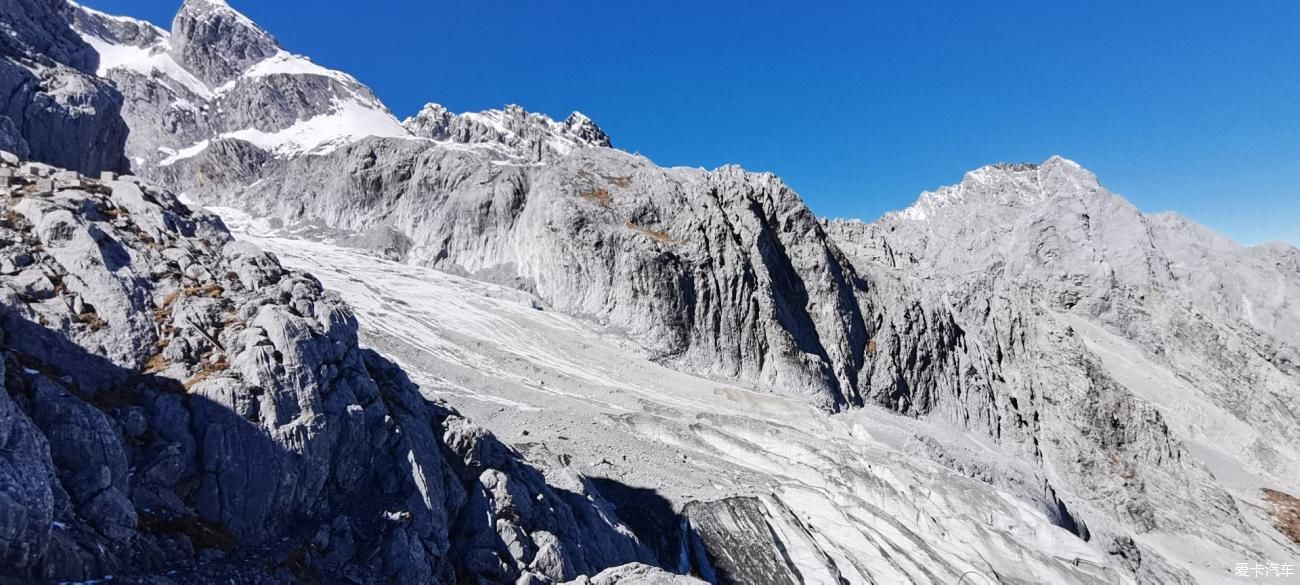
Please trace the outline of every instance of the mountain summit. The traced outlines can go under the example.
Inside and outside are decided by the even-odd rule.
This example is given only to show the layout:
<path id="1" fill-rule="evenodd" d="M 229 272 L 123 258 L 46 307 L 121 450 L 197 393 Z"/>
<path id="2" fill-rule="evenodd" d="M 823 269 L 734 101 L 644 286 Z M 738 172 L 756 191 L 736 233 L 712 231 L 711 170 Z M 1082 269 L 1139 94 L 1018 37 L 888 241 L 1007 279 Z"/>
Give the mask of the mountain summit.
<path id="1" fill-rule="evenodd" d="M 174 20 L 168 46 L 169 52 L 181 66 L 211 87 L 218 87 L 238 77 L 254 65 L 277 55 L 281 50 L 274 38 L 246 17 L 221 0 L 186 0 Z"/>

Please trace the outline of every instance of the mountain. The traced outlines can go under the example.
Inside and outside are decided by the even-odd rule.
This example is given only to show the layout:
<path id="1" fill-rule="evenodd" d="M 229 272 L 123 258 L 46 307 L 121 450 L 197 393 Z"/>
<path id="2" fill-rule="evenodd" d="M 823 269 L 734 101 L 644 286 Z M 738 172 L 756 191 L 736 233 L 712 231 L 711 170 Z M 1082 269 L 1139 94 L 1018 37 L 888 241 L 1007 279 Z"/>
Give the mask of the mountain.
<path id="1" fill-rule="evenodd" d="M 1142 350 L 1126 364 L 1177 374 L 1186 393 L 1141 396 L 1196 435 L 1206 449 L 1223 450 L 1225 457 L 1262 474 L 1300 465 L 1294 396 L 1300 376 L 1300 308 L 1289 300 L 1300 287 L 1300 250 L 1280 243 L 1247 248 L 1173 213 L 1147 215 L 1101 186 L 1096 177 L 1073 162 L 1057 157 L 1038 165 L 999 165 L 971 171 L 960 184 L 922 195 L 917 204 L 872 224 L 850 221 L 827 222 L 832 237 L 864 268 L 904 275 L 955 306 L 982 310 L 988 299 L 1005 297 L 1020 311 L 1039 311 L 1073 328 L 1108 369 L 1120 369 L 1125 363 L 1105 360 L 1117 341 Z M 1010 324 L 961 309 L 967 330 L 1009 329 Z M 1200 430 L 1212 413 L 1224 427 Z M 1128 385 L 1137 393 L 1150 384 L 1132 381 Z M 1200 404 L 1192 410 L 1178 404 L 1195 399 Z"/>
<path id="2" fill-rule="evenodd" d="M 345 345 L 360 342 L 395 359 L 423 393 L 441 397 L 516 447 L 497 470 L 542 467 L 546 479 L 584 477 L 571 514 L 548 526 L 569 556 L 557 561 L 523 515 L 522 540 L 509 507 L 431 525 L 451 530 L 442 570 L 501 582 L 531 572 L 543 583 L 637 560 L 720 583 L 883 582 L 1219 583 L 1239 580 L 1234 564 L 1283 562 L 1297 554 L 1291 519 L 1300 487 L 1296 319 L 1297 250 L 1284 244 L 1245 248 L 1173 214 L 1144 215 L 1071 160 L 988 166 L 874 223 L 818 219 L 778 177 L 739 169 L 665 168 L 616 148 L 593 121 L 577 113 L 561 122 L 517 107 L 455 115 L 434 104 L 400 124 L 360 81 L 285 52 L 270 35 L 222 1 L 187 0 L 169 31 L 71 5 L 61 13 L 102 57 L 98 69 L 122 94 L 136 172 L 221 215 L 240 241 L 254 243 L 337 291 L 362 316 Z M 443 421 L 421 445 L 452 461 L 473 460 L 437 404 L 413 419 Z M 492 502 L 524 502 L 483 472 L 473 476 Z M 328 501 L 363 498 L 378 489 L 364 482 L 339 492 L 331 480 Z M 115 341 L 93 351 L 125 360 L 135 346 Z M 588 535 L 607 545 L 591 558 L 573 552 Z M 381 389 L 389 377 L 362 353 L 367 375 Z M 400 455 L 374 455 L 378 470 L 402 464 Z M 306 316 L 290 290 L 279 302 Z M 199 563 L 209 574 L 241 564 Z M 606 579 L 643 571 L 626 565 Z M 94 290 L 123 288 L 104 280 Z M 292 498 L 273 507 L 296 510 Z"/>
<path id="3" fill-rule="evenodd" d="M 930 304 L 948 307 L 953 321 L 984 360 L 975 366 L 992 382 L 993 400 L 972 413 L 970 397 L 911 393 L 894 407 L 900 412 L 946 419 L 969 428 L 979 428 L 1003 442 L 1019 444 L 1044 464 L 1059 495 L 1099 534 L 1108 508 L 1121 513 L 1107 521 L 1144 533 L 1172 530 L 1188 542 L 1212 543 L 1244 555 L 1272 546 L 1268 514 L 1256 517 L 1262 489 L 1296 490 L 1297 451 L 1296 398 L 1300 393 L 1296 320 L 1300 312 L 1289 300 L 1300 287 L 1296 248 L 1280 244 L 1246 248 L 1174 214 L 1147 215 L 1104 188 L 1094 175 L 1073 162 L 1056 156 L 1040 164 L 994 165 L 969 172 L 960 184 L 923 194 L 915 205 L 870 224 L 852 220 L 824 221 L 827 231 L 868 278 L 893 280 Z"/>
<path id="4" fill-rule="evenodd" d="M 125 148 L 134 165 L 142 170 L 174 162 L 204 151 L 213 141 L 238 138 L 258 153 L 287 154 L 325 150 L 342 142 L 365 136 L 408 136 L 404 128 L 370 90 L 350 76 L 315 65 L 309 59 L 285 52 L 270 35 L 220 0 L 186 2 L 176 16 L 170 33 L 142 21 L 111 16 L 73 5 L 66 11 L 82 37 L 102 55 L 98 71 L 131 98 L 122 114 L 133 130 Z"/>

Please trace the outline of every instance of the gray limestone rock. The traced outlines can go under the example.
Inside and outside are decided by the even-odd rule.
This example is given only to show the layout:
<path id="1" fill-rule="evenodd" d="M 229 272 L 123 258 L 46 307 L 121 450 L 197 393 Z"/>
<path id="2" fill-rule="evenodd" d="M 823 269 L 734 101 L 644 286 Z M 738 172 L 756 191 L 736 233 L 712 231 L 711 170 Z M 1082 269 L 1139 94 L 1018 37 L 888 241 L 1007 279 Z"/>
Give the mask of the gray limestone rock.
<path id="1" fill-rule="evenodd" d="M 179 64 L 210 86 L 215 87 L 233 79 L 250 66 L 275 54 L 280 48 L 272 37 L 245 17 L 232 9 L 222 0 L 186 0 L 173 22 L 170 40 L 170 52 Z"/>
<path id="2" fill-rule="evenodd" d="M 207 187 L 194 186 L 188 192 L 205 203 L 233 206 L 290 222 L 316 222 L 346 231 L 394 230 L 412 242 L 406 260 L 515 285 L 532 291 L 558 310 L 589 317 L 644 344 L 651 355 L 709 375 L 732 377 L 808 399 L 830 410 L 861 402 L 859 381 L 868 334 L 857 300 L 867 285 L 828 240 L 814 216 L 790 189 L 773 177 L 727 168 L 712 171 L 657 168 L 649 160 L 606 148 L 582 148 L 550 165 L 501 165 L 491 156 L 431 143 L 372 139 L 338 149 L 324 156 L 290 159 L 246 189 L 210 173 Z"/>

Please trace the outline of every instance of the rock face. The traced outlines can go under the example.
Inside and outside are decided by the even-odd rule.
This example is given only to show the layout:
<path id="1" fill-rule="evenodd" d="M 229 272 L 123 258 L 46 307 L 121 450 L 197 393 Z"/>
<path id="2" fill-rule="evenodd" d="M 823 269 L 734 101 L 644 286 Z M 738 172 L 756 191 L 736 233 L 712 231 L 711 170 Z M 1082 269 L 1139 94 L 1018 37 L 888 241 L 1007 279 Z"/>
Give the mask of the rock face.
<path id="1" fill-rule="evenodd" d="M 183 68 L 192 73 L 210 87 L 218 87 L 236 78 L 252 66 L 276 55 L 279 51 L 278 44 L 271 36 L 231 8 L 222 0 L 199 0 L 184 2 L 172 25 L 175 34 L 170 37 L 169 52 Z"/>
<path id="2" fill-rule="evenodd" d="M 42 190 L 38 178 L 54 169 L 1 163 L 19 177 L 5 192 L 0 232 L 0 370 L 6 390 L 0 396 L 0 479 L 0 577 L 46 582 L 172 571 L 190 581 L 238 578 L 385 581 L 437 583 L 461 580 L 560 582 L 631 562 L 658 562 L 582 477 L 557 465 L 556 484 L 511 449 L 444 406 L 427 401 L 396 365 L 357 346 L 357 323 L 350 310 L 309 276 L 284 270 L 274 257 L 232 239 L 217 218 L 189 211 L 170 195 L 133 179 L 100 182 L 61 172 L 54 192 Z"/>
<path id="3" fill-rule="evenodd" d="M 565 585 L 694 585 L 704 583 L 703 581 L 690 577 L 668 573 L 660 569 L 641 564 L 632 564 L 609 569 L 593 577 L 583 577 Z"/>
<path id="4" fill-rule="evenodd" d="M 925 194 L 915 206 L 874 223 L 827 222 L 828 231 L 863 269 L 896 280 L 910 281 L 945 296 L 963 330 L 985 336 L 980 345 L 1000 362 L 1006 362 L 1008 340 L 988 336 L 991 331 L 1010 332 L 1015 321 L 1057 322 L 1075 329 L 1085 346 L 1079 353 L 1100 354 L 1101 336 L 1114 335 L 1146 349 L 1144 358 L 1185 375 L 1199 398 L 1252 429 L 1249 435 L 1233 439 L 1234 446 L 1256 469 L 1300 459 L 1292 447 L 1299 439 L 1294 401 L 1299 381 L 1300 309 L 1289 302 L 1287 292 L 1300 288 L 1297 248 L 1279 244 L 1246 248 L 1174 214 L 1145 215 L 1123 199 L 1105 190 L 1092 174 L 1070 161 L 1055 157 L 1040 165 L 1000 165 L 972 171 L 961 184 Z M 938 400 L 910 395 L 901 409 L 931 410 Z M 1253 399 L 1243 400 L 1239 391 L 1243 380 L 1251 380 Z M 1161 407 L 1164 397 L 1144 396 Z"/>
<path id="5" fill-rule="evenodd" d="M 0 23 L 0 97 L 0 147 L 22 156 L 89 173 L 97 173 L 102 170 L 124 171 L 128 168 L 123 152 L 128 130 L 120 115 L 123 103 L 122 95 L 109 84 L 94 75 L 99 59 L 96 51 L 75 33 L 61 12 L 67 8 L 63 0 L 4 0 L 0 5 L 4 18 Z"/>
<path id="6" fill-rule="evenodd" d="M 709 502 L 693 502 L 683 511 L 692 529 L 692 552 L 698 565 L 704 568 L 702 572 L 714 582 L 762 585 L 793 585 L 803 582 L 803 572 L 809 572 L 810 566 L 800 567 L 789 555 L 790 545 L 769 522 L 765 505 L 756 498 L 745 497 Z"/>
<path id="7" fill-rule="evenodd" d="M 477 113 L 453 114 L 440 104 L 427 104 L 416 116 L 406 119 L 403 124 L 414 136 L 461 144 L 498 146 L 508 156 L 528 162 L 550 162 L 567 155 L 580 148 L 611 147 L 610 137 L 585 115 L 575 112 L 562 122 L 557 122 L 541 114 L 529 113 L 517 105 L 508 106 L 503 110 L 493 110 Z"/>
<path id="8" fill-rule="evenodd" d="M 1173 214 L 1146 215 L 1100 185 L 1095 176 L 1071 161 L 1055 157 L 1041 164 L 997 165 L 969 172 L 961 184 L 923 195 L 916 205 L 871 224 L 853 221 L 826 221 L 826 230 L 879 290 L 895 289 L 898 302 L 876 317 L 890 332 L 874 349 L 897 361 L 914 354 L 897 349 L 894 340 L 938 335 L 936 351 L 923 352 L 912 368 L 934 372 L 948 383 L 896 388 L 875 401 L 905 414 L 944 419 L 968 429 L 978 429 L 1038 462 L 1051 494 L 1071 503 L 1061 518 L 1083 536 L 1107 542 L 1113 555 L 1125 555 L 1141 577 L 1140 535 L 1162 528 L 1249 554 L 1271 538 L 1246 521 L 1239 498 L 1253 505 L 1254 494 L 1233 496 L 1216 478 L 1250 474 L 1287 487 L 1300 463 L 1296 404 L 1300 394 L 1300 373 L 1296 368 L 1300 311 L 1287 301 L 1288 291 L 1300 290 L 1296 248 L 1278 244 L 1247 249 Z"/>

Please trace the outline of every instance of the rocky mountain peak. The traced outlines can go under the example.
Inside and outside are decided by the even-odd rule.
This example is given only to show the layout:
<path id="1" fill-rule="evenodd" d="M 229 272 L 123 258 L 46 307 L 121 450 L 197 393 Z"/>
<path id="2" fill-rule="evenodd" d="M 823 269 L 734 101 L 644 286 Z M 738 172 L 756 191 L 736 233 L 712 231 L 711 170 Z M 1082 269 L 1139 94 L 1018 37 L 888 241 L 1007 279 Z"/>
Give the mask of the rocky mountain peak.
<path id="1" fill-rule="evenodd" d="M 566 131 L 583 141 L 593 146 L 610 147 L 611 143 L 610 137 L 590 118 L 583 113 L 574 111 L 564 122 Z"/>
<path id="2" fill-rule="evenodd" d="M 1021 207 L 1041 202 L 1052 197 L 1077 197 L 1105 191 L 1095 175 L 1074 161 L 1055 155 L 1041 163 L 997 163 L 985 166 L 966 173 L 961 183 L 922 193 L 917 202 L 907 209 L 887 215 L 892 218 L 923 221 L 947 208 L 976 206 Z"/>
<path id="3" fill-rule="evenodd" d="M 436 103 L 428 103 L 414 116 L 410 117 L 403 121 L 403 126 L 415 135 L 436 140 L 448 140 L 450 136 L 450 128 L 452 121 L 456 116 L 445 107 Z"/>
<path id="4" fill-rule="evenodd" d="M 277 54 L 281 50 L 274 38 L 250 19 L 220 0 L 187 0 L 174 19 L 170 44 L 173 57 L 184 67 L 210 86 L 219 86 L 233 79 L 251 66 Z"/>
<path id="5" fill-rule="evenodd" d="M 495 147 L 509 157 L 535 161 L 549 160 L 566 155 L 579 148 L 611 147 L 610 138 L 597 124 L 584 114 L 575 111 L 561 123 L 543 114 L 529 112 L 519 105 L 511 104 L 502 109 L 470 113 L 454 114 L 440 104 L 429 103 L 416 115 L 404 121 L 403 126 L 415 136 L 434 140 Z"/>

